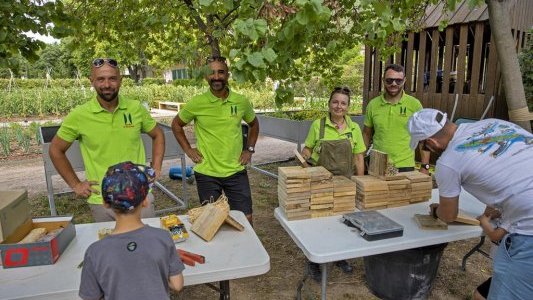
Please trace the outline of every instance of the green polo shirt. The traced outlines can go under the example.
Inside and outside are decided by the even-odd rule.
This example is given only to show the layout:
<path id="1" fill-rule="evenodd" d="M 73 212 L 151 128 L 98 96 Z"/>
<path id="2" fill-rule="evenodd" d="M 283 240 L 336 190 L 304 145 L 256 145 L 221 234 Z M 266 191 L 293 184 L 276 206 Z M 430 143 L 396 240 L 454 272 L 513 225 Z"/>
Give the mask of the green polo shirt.
<path id="1" fill-rule="evenodd" d="M 366 149 L 363 139 L 361 130 L 358 124 L 353 122 L 349 116 L 345 116 L 346 127 L 340 132 L 336 129 L 335 125 L 331 122 L 330 118 L 326 118 L 323 140 L 334 140 L 349 139 L 352 146 L 352 152 L 356 154 L 364 152 Z M 314 162 L 318 162 L 319 155 L 317 151 L 320 144 L 319 136 L 320 138 L 320 125 L 321 119 L 313 121 L 305 142 L 305 146 L 313 150 L 311 158 Z"/>
<path id="2" fill-rule="evenodd" d="M 241 121 L 243 120 L 248 123 L 254 120 L 255 116 L 252 105 L 246 97 L 230 90 L 227 99 L 216 98 L 210 90 L 205 93 L 194 97 L 189 101 L 185 105 L 180 111 L 178 116 L 184 123 L 188 123 L 194 120 L 195 132 L 197 140 L 196 146 L 203 157 L 202 162 L 194 166 L 194 170 L 202 174 L 217 177 L 227 177 L 236 173 L 244 169 L 239 160 L 243 146 Z"/>
<path id="3" fill-rule="evenodd" d="M 57 136 L 66 141 L 71 143 L 78 139 L 85 168 L 85 176 L 87 180 L 98 182 L 97 190 L 101 191 L 100 185 L 108 167 L 121 162 L 130 161 L 140 164 L 146 164 L 144 147 L 140 136 L 141 132 L 149 132 L 156 126 L 156 122 L 143 105 L 139 101 L 131 100 L 120 97 L 118 106 L 112 113 L 102 108 L 95 97 L 86 103 L 77 107 L 66 116 L 57 132 Z M 102 204 L 102 196 L 94 193 L 88 199 L 89 204 Z"/>
<path id="4" fill-rule="evenodd" d="M 368 103 L 365 116 L 364 125 L 374 129 L 373 140 L 374 149 L 387 153 L 392 161 L 395 167 L 415 167 L 415 155 L 414 151 L 410 149 L 410 135 L 407 128 L 407 124 L 409 117 L 417 111 L 421 110 L 422 106 L 419 100 L 403 92 L 402 97 L 398 103 L 392 104 L 386 101 L 383 94 L 373 99 Z"/>

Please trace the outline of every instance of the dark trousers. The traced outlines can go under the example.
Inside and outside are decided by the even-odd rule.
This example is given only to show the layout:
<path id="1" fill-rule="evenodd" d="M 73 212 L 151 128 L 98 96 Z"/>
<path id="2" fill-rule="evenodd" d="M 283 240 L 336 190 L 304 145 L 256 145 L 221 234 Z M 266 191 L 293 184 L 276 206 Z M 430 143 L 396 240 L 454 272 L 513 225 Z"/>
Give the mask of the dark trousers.
<path id="1" fill-rule="evenodd" d="M 249 181 L 246 169 L 245 169 L 227 177 L 215 177 L 195 172 L 195 177 L 197 185 L 199 198 L 202 204 L 207 203 L 212 200 L 215 201 L 220 197 L 223 191 L 228 199 L 231 210 L 237 210 L 241 211 L 246 215 L 252 215 L 252 201 Z"/>

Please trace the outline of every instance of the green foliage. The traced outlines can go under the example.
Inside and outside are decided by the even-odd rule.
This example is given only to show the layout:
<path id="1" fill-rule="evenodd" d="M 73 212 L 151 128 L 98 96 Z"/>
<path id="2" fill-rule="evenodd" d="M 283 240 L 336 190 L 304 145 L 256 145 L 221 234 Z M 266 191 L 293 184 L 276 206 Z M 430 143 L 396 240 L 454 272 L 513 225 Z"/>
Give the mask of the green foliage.
<path id="1" fill-rule="evenodd" d="M 20 0 L 18 1 L 3 1 L 0 7 L 0 13 L 3 17 L 0 20 L 0 67 L 15 67 L 19 61 L 14 58 L 19 54 L 30 60 L 36 60 L 38 57 L 37 53 L 39 49 L 43 48 L 45 44 L 41 41 L 28 37 L 25 32 L 32 32 L 44 35 L 52 34 L 57 37 L 61 37 L 66 36 L 69 32 L 67 24 L 69 19 L 64 13 L 62 1 L 28 0 Z M 51 23 L 55 23 L 53 29 L 47 25 Z"/>
<path id="2" fill-rule="evenodd" d="M 327 115 L 327 110 L 320 110 L 317 109 L 313 110 L 291 111 L 278 111 L 270 113 L 267 113 L 266 115 L 278 118 L 288 119 L 295 120 L 313 120 L 321 118 Z"/>
<path id="3" fill-rule="evenodd" d="M 166 84 L 165 79 L 161 78 L 145 78 L 143 79 L 142 80 L 142 85 L 162 85 Z"/>
<path id="4" fill-rule="evenodd" d="M 84 78 L 79 81 L 75 79 L 53 79 L 49 81 L 49 87 L 56 88 L 66 88 L 81 87 L 90 88 L 91 86 L 89 79 Z M 25 89 L 44 88 L 46 84 L 46 79 L 15 79 L 15 83 L 17 88 L 21 89 Z M 10 79 L 0 79 L 0 90 L 7 90 L 9 83 Z M 123 84 L 124 86 L 124 79 Z"/>
<path id="5" fill-rule="evenodd" d="M 90 99 L 94 98 L 96 94 L 88 88 L 82 89 L 75 87 L 52 87 L 50 88 L 36 87 L 24 89 L 20 87 L 9 92 L 4 92 L 0 93 L 0 110 L 3 116 L 8 118 L 19 117 L 46 116 L 53 115 L 58 116 L 65 115 L 76 106 L 84 103 Z M 157 107 L 157 101 L 163 101 L 186 102 L 196 95 L 203 93 L 207 91 L 207 86 L 205 84 L 201 86 L 194 85 L 188 86 L 183 86 L 166 84 L 162 85 L 150 84 L 141 86 L 131 85 L 121 86 L 120 95 L 138 101 L 145 102 L 152 107 Z M 240 86 L 235 88 L 236 92 L 241 93 L 249 97 L 256 108 L 261 109 L 274 108 L 274 102 L 273 94 L 270 89 L 245 86 Z M 21 143 L 23 140 L 21 135 L 19 135 Z"/>
<path id="6" fill-rule="evenodd" d="M 200 87 L 204 85 L 206 83 L 202 80 L 194 79 L 177 79 L 172 81 L 172 85 L 179 86 L 191 86 Z"/>
<path id="7" fill-rule="evenodd" d="M 8 156 L 11 152 L 10 144 L 11 140 L 11 135 L 9 127 L 0 127 L 0 144 L 2 151 L 3 156 Z"/>

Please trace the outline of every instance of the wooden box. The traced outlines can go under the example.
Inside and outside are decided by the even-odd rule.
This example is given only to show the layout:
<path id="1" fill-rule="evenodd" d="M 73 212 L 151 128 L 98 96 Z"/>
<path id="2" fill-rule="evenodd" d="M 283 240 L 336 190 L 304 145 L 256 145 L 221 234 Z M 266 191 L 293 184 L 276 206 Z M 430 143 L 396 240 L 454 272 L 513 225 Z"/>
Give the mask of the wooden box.
<path id="1" fill-rule="evenodd" d="M 72 216 L 59 216 L 51 217 L 29 218 L 1 243 L 0 248 L 3 268 L 11 268 L 54 264 L 76 235 L 75 225 L 72 222 Z M 44 228 L 49 232 L 58 232 L 57 234 L 53 234 L 43 240 L 29 243 L 18 244 L 29 232 L 37 228 Z"/>

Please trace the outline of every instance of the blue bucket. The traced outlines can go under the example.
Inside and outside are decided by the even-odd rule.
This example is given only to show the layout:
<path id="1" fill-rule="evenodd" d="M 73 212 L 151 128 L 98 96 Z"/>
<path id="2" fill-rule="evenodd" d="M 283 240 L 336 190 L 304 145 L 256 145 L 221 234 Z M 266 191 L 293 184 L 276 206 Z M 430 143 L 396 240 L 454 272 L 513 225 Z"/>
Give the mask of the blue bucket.
<path id="1" fill-rule="evenodd" d="M 172 179 L 182 179 L 182 170 L 181 166 L 174 166 L 176 167 L 171 167 L 169 170 L 169 177 Z M 187 178 L 191 177 L 194 173 L 193 168 L 190 166 L 186 166 L 185 172 L 186 178 Z"/>

